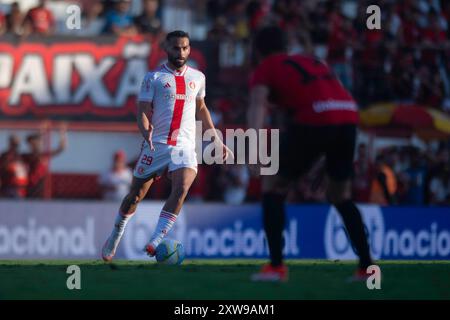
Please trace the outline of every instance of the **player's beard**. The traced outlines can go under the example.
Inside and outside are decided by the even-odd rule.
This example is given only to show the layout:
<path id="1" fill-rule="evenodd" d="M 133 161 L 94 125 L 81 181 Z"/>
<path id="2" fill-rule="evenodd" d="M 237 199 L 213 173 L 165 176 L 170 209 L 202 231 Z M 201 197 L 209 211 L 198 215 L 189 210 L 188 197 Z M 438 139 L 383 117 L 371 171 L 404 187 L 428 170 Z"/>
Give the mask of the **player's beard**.
<path id="1" fill-rule="evenodd" d="M 182 67 L 186 64 L 187 60 L 187 58 L 184 59 L 172 56 L 169 56 L 168 58 L 169 62 L 173 65 L 178 69 Z M 181 59 L 183 61 L 180 61 Z M 180 60 L 178 60 L 179 58 Z"/>

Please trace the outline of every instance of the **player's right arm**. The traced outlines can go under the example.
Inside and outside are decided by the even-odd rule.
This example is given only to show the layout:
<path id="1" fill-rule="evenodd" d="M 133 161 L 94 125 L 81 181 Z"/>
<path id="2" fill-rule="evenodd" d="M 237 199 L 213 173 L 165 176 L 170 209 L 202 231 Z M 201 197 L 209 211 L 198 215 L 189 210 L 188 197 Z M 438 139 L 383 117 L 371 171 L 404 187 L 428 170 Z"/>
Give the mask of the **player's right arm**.
<path id="1" fill-rule="evenodd" d="M 152 143 L 152 137 L 153 125 L 151 124 L 152 104 L 151 102 L 138 101 L 137 114 L 137 124 L 140 131 L 144 139 L 149 145 L 151 150 L 154 150 L 154 147 Z"/>
<path id="2" fill-rule="evenodd" d="M 140 131 L 144 139 L 148 144 L 151 150 L 154 150 L 154 147 L 152 143 L 152 138 L 153 126 L 151 122 L 152 118 L 153 108 L 153 103 L 154 89 L 152 83 L 151 75 L 150 73 L 145 76 L 142 82 L 140 91 L 138 96 L 137 107 L 137 124 Z"/>

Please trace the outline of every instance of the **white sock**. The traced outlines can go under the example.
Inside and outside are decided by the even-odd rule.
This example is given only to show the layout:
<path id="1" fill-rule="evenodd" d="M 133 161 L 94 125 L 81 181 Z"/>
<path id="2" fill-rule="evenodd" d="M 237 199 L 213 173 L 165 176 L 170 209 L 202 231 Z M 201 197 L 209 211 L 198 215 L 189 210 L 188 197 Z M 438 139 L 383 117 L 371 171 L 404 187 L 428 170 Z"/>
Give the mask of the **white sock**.
<path id="1" fill-rule="evenodd" d="M 102 254 L 107 255 L 114 254 L 120 242 L 122 236 L 124 232 L 126 226 L 129 220 L 132 216 L 133 214 L 126 215 L 126 216 L 121 214 L 121 212 L 119 212 L 115 220 L 113 229 L 102 250 Z"/>
<path id="2" fill-rule="evenodd" d="M 177 218 L 177 215 L 162 210 L 159 217 L 158 223 L 154 232 L 149 242 L 155 249 L 158 245 L 171 229 Z"/>
<path id="3" fill-rule="evenodd" d="M 125 228 L 128 222 L 133 215 L 134 214 L 124 215 L 120 212 L 119 212 L 116 217 L 114 224 L 114 227 L 111 234 L 111 237 L 114 237 L 119 240 L 122 236 L 125 230 Z"/>

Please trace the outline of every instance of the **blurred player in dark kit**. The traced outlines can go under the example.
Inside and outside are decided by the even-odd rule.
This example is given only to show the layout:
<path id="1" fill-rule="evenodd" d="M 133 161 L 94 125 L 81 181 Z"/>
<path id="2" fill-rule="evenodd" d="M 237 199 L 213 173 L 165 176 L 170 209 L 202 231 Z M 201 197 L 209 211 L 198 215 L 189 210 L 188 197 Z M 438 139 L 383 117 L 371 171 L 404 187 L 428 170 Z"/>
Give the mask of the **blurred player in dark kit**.
<path id="1" fill-rule="evenodd" d="M 279 27 L 265 27 L 258 32 L 254 39 L 254 45 L 259 62 L 250 79 L 250 107 L 248 111 L 248 126 L 257 129 L 263 129 L 268 102 L 276 105 L 275 112 L 285 114 L 280 139 L 280 171 L 275 175 L 262 177 L 262 192 L 263 222 L 268 241 L 271 262 L 263 267 L 259 273 L 253 276 L 254 281 L 283 281 L 288 279 L 288 268 L 283 264 L 282 247 L 282 233 L 285 222 L 285 198 L 289 184 L 310 169 L 323 153 L 326 159 L 325 169 L 328 179 L 327 200 L 335 206 L 342 218 L 351 241 L 359 257 L 359 267 L 354 275 L 358 279 L 366 279 L 366 267 L 372 264 L 369 248 L 360 212 L 352 201 L 351 184 L 358 115 L 357 106 L 352 97 L 325 63 L 315 58 L 304 55 L 287 55 L 285 35 Z"/>

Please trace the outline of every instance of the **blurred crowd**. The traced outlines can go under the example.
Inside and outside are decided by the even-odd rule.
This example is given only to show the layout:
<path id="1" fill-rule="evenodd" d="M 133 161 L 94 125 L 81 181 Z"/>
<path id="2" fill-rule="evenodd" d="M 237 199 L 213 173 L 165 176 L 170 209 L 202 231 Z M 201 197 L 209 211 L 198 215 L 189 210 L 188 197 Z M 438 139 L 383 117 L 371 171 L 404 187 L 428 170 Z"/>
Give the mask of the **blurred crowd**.
<path id="1" fill-rule="evenodd" d="M 126 36 L 138 34 L 148 34 L 159 37 L 172 28 L 183 28 L 190 32 L 195 40 L 240 41 L 247 42 L 255 30 L 266 24 L 279 24 L 286 32 L 291 53 L 301 52 L 320 56 L 328 61 L 345 86 L 352 91 L 362 107 L 378 101 L 397 101 L 403 103 L 412 103 L 446 109 L 450 108 L 449 94 L 450 90 L 450 47 L 449 36 L 450 2 L 445 0 L 245 0 L 67 0 L 60 1 L 39 0 L 24 0 L 0 6 L 0 34 L 7 33 L 23 36 L 31 34 L 47 35 L 56 34 L 91 36 L 110 34 Z M 367 17 L 366 8 L 374 3 L 381 8 L 381 30 L 369 30 L 366 25 Z M 67 6 L 75 4 L 81 8 L 81 29 L 71 29 L 67 27 Z M 25 10 L 21 9 L 24 4 L 37 4 Z"/>
<path id="2" fill-rule="evenodd" d="M 372 154 L 370 149 L 364 142 L 358 145 L 355 156 L 353 186 L 353 197 L 356 202 L 384 205 L 450 205 L 450 144 L 441 142 L 436 146 L 430 146 L 425 149 L 409 146 L 390 146 L 376 150 L 376 154 Z M 27 149 L 21 148 L 21 141 L 18 135 L 10 135 L 8 149 L 0 154 L 0 197 L 9 198 L 52 198 L 51 186 L 48 185 L 50 159 L 64 151 L 67 144 L 65 129 L 60 132 L 59 145 L 53 149 L 46 146 L 41 133 L 31 133 L 25 137 Z M 198 175 L 192 187 L 188 197 L 190 201 L 218 201 L 233 205 L 260 199 L 260 181 L 251 177 L 246 165 L 199 165 Z M 99 191 L 95 196 L 109 201 L 121 201 L 128 192 L 133 178 L 132 171 L 136 161 L 128 161 L 125 151 L 119 150 L 113 154 L 111 167 L 103 172 L 99 172 L 96 180 L 91 181 L 92 185 L 80 187 Z M 326 203 L 326 189 L 327 179 L 323 176 L 325 163 L 323 159 L 319 159 L 314 167 L 303 177 L 293 184 L 287 198 L 289 203 Z M 154 183 L 148 194 L 147 199 L 165 199 L 170 192 L 170 180 L 165 174 Z"/>
<path id="3" fill-rule="evenodd" d="M 142 34 L 161 37 L 169 30 L 179 28 L 189 31 L 193 39 L 243 44 L 243 59 L 239 60 L 246 73 L 250 71 L 254 62 L 250 48 L 251 35 L 259 28 L 267 24 L 277 24 L 285 30 L 291 53 L 313 54 L 327 60 L 344 85 L 352 92 L 361 108 L 377 102 L 392 102 L 421 105 L 450 112 L 450 1 L 443 0 L 188 0 L 23 0 L 16 2 L 12 0 L 0 5 L 0 35 L 7 34 L 23 37 L 34 35 L 96 36 L 113 34 L 123 36 Z M 439 149 L 422 152 L 417 149 L 400 147 L 377 151 L 377 155 L 369 157 L 365 146 L 359 146 L 355 168 L 354 194 L 357 201 L 385 204 L 449 204 L 448 146 L 444 144 Z M 247 168 L 242 166 L 225 166 L 202 169 L 191 193 L 192 199 L 221 200 L 232 203 L 255 199 L 259 191 L 249 176 Z M 247 83 L 245 77 L 224 71 L 220 74 L 222 86 L 209 86 L 208 105 L 215 125 L 219 127 L 238 127 L 245 123 Z M 323 182 L 319 183 L 314 172 L 299 181 L 289 196 L 290 201 L 322 202 L 325 198 Z M 112 172 L 120 172 L 121 177 L 103 175 L 99 181 L 105 198 L 113 197 L 111 184 L 117 180 L 122 194 L 130 174 L 123 169 L 124 156 L 119 153 L 114 156 Z M 381 30 L 369 30 L 365 24 L 369 14 L 365 12 L 369 5 L 378 5 L 381 10 Z M 73 3 L 81 7 L 81 29 L 67 29 L 67 7 Z M 233 86 L 226 86 L 227 77 L 233 82 Z"/>
<path id="4" fill-rule="evenodd" d="M 373 162 L 367 155 L 367 148 L 364 144 L 359 145 L 355 164 L 354 195 L 356 201 L 375 203 L 383 205 L 450 205 L 450 167 L 449 148 L 448 144 L 441 143 L 438 148 L 430 148 L 423 150 L 410 146 L 400 147 L 389 147 L 379 150 Z"/>
<path id="5" fill-rule="evenodd" d="M 248 39 L 255 30 L 263 24 L 275 23 L 285 29 L 291 53 L 299 53 L 314 54 L 325 58 L 346 87 L 351 90 L 362 107 L 380 101 L 398 101 L 404 103 L 414 103 L 439 108 L 450 107 L 447 98 L 449 94 L 450 48 L 450 32 L 449 28 L 450 14 L 450 1 L 426 0 L 333 1 L 281 0 L 271 2 L 250 0 L 251 1 L 210 1 L 209 11 L 215 22 L 209 33 L 209 38 L 220 39 Z M 381 12 L 381 30 L 368 30 L 366 23 L 368 16 L 366 12 L 367 7 L 374 4 L 379 5 Z"/>
<path id="6" fill-rule="evenodd" d="M 51 158 L 58 155 L 64 151 L 66 147 L 66 129 L 61 128 L 59 146 L 54 149 L 45 148 L 45 142 L 42 135 L 38 132 L 27 135 L 26 137 L 27 151 L 21 152 L 21 140 L 19 136 L 12 134 L 9 138 L 7 150 L 0 154 L 0 197 L 15 198 L 44 198 L 50 196 L 46 194 L 49 172 L 49 162 Z"/>
<path id="7" fill-rule="evenodd" d="M 114 34 L 124 36 L 144 34 L 160 37 L 167 31 L 176 27 L 184 28 L 191 32 L 194 39 L 200 40 L 248 42 L 255 30 L 266 24 L 277 24 L 285 29 L 291 53 L 315 54 L 327 60 L 343 83 L 353 93 L 361 107 L 381 101 L 418 104 L 446 110 L 450 108 L 450 31 L 449 27 L 450 11 L 450 2 L 443 0 L 383 0 L 373 1 L 359 0 L 191 0 L 187 1 L 167 0 L 69 0 L 60 1 L 40 0 L 23 0 L 0 7 L 0 34 L 7 33 L 23 36 L 32 34 L 47 35 L 55 34 L 85 36 L 96 36 L 104 34 Z M 366 25 L 367 17 L 366 8 L 374 3 L 381 8 L 381 30 L 369 30 Z M 66 22 L 68 18 L 67 6 L 77 4 L 81 9 L 81 29 L 69 29 Z M 23 3 L 38 3 L 33 7 L 22 11 Z M 252 65 L 251 53 L 242 63 Z"/>
<path id="8" fill-rule="evenodd" d="M 96 0 L 90 1 L 82 0 L 54 1 L 44 0 L 30 1 L 23 1 L 12 2 L 2 14 L 0 10 L 0 33 L 9 33 L 18 36 L 38 35 L 42 36 L 59 35 L 98 36 L 104 34 L 114 34 L 122 36 L 131 36 L 139 33 L 156 35 L 161 32 L 161 22 L 157 14 L 159 6 L 159 0 L 140 0 L 139 15 L 133 15 L 131 11 L 132 0 L 106 1 Z M 24 11 L 20 5 L 24 3 L 37 2 L 36 6 Z M 70 15 L 80 13 L 80 26 L 76 25 L 77 18 L 69 19 Z M 72 5 L 77 5 L 80 11 L 70 9 Z"/>
<path id="9" fill-rule="evenodd" d="M 355 156 L 353 183 L 353 197 L 356 202 L 383 205 L 410 205 L 414 206 L 435 205 L 450 205 L 450 144 L 441 142 L 437 144 L 431 144 L 425 149 L 407 145 L 401 146 L 390 146 L 375 150 L 371 150 L 366 144 L 362 143 L 358 145 Z M 197 178 L 188 196 L 191 201 L 217 201 L 229 204 L 238 204 L 260 200 L 260 183 L 258 179 L 251 177 L 247 165 L 200 165 Z M 326 192 L 327 180 L 324 174 L 325 162 L 323 158 L 318 160 L 311 170 L 291 186 L 287 199 L 291 203 L 327 203 Z M 149 198 L 156 198 L 163 199 L 170 193 L 170 180 L 164 177 L 159 183 L 159 192 L 150 193 Z"/>
<path id="10" fill-rule="evenodd" d="M 221 40 L 238 39 L 248 39 L 255 30 L 263 24 L 275 23 L 285 29 L 291 53 L 315 54 L 327 60 L 343 83 L 353 93 L 361 107 L 381 101 L 392 101 L 407 104 L 411 103 L 444 109 L 450 108 L 449 92 L 450 50 L 450 2 L 443 0 L 412 0 L 346 1 L 336 0 L 330 1 L 288 0 L 266 1 L 248 0 L 250 1 L 209 1 L 208 11 L 214 22 L 208 34 L 208 38 Z M 366 23 L 369 16 L 366 12 L 367 6 L 376 4 L 381 8 L 381 30 L 368 30 Z"/>
<path id="11" fill-rule="evenodd" d="M 369 148 L 363 143 L 357 147 L 356 158 L 354 164 L 353 197 L 356 202 L 365 203 L 372 203 L 382 205 L 410 205 L 414 206 L 433 205 L 450 205 L 450 169 L 449 144 L 442 143 L 436 148 L 429 147 L 426 151 L 416 147 L 408 146 L 391 146 L 377 150 L 376 155 L 370 155 Z M 316 188 L 311 188 L 318 176 L 310 173 L 300 180 L 291 192 L 289 200 L 293 202 L 326 203 L 325 191 L 327 182 L 324 178 Z"/>

